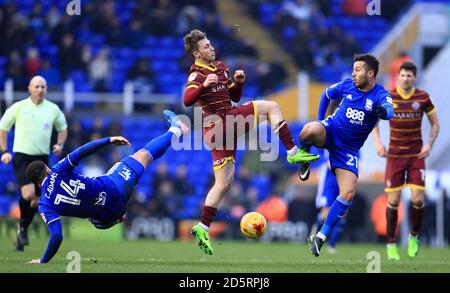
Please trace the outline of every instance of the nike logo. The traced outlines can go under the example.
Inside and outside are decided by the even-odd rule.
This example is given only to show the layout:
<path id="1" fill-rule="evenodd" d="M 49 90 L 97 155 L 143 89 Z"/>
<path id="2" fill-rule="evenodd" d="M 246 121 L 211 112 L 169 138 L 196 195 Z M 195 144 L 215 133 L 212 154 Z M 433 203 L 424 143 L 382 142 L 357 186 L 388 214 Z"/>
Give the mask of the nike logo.
<path id="1" fill-rule="evenodd" d="M 305 171 L 301 172 L 299 172 L 299 175 L 302 180 L 305 179 L 309 176 L 310 166 L 309 164 L 308 167 Z"/>

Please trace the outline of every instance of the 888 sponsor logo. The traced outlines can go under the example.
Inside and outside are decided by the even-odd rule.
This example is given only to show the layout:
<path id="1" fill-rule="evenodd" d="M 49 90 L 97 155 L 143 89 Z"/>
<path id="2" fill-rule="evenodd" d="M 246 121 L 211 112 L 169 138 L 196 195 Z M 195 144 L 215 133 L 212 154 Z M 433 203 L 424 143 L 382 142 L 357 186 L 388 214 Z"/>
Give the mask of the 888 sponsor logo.
<path id="1" fill-rule="evenodd" d="M 351 120 L 349 121 L 352 123 L 358 124 L 362 124 L 363 121 L 365 116 L 365 113 L 362 111 L 356 110 L 358 109 L 347 108 L 346 115 L 347 118 Z"/>

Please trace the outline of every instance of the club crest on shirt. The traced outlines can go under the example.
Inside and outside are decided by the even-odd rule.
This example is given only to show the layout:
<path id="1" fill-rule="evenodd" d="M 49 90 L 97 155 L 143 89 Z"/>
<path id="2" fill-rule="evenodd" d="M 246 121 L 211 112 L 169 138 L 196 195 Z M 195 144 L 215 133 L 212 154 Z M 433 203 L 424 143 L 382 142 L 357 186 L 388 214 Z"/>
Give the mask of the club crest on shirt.
<path id="1" fill-rule="evenodd" d="M 390 179 L 387 179 L 386 182 L 386 187 L 389 188 L 390 188 L 392 184 Z"/>
<path id="2" fill-rule="evenodd" d="M 368 111 L 372 111 L 373 103 L 373 101 L 368 99 L 366 99 L 365 109 Z"/>
<path id="3" fill-rule="evenodd" d="M 188 78 L 188 80 L 189 82 L 194 81 L 197 75 L 197 73 L 193 72 L 195 73 L 191 73 Z"/>
<path id="4" fill-rule="evenodd" d="M 412 109 L 414 110 L 418 110 L 420 107 L 420 103 L 418 102 L 413 102 L 412 105 Z"/>

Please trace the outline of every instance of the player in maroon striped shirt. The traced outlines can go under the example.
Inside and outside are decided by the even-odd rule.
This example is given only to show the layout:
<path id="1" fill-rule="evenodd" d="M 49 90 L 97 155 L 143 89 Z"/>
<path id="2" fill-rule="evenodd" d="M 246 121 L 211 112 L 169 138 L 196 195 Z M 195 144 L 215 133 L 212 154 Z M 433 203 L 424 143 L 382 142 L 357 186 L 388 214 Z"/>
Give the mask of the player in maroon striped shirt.
<path id="1" fill-rule="evenodd" d="M 241 99 L 245 74 L 243 70 L 236 70 L 232 79 L 226 66 L 223 62 L 215 60 L 215 50 L 204 33 L 198 30 L 193 30 L 184 37 L 184 44 L 186 52 L 194 57 L 195 63 L 191 66 L 188 79 L 183 98 L 186 106 L 192 106 L 197 103 L 201 108 L 204 116 L 203 129 L 203 135 L 205 142 L 212 148 L 213 165 L 215 180 L 215 184 L 208 193 L 202 210 L 200 223 L 192 228 L 192 233 L 196 238 L 201 249 L 207 254 L 213 254 L 208 229 L 216 214 L 218 206 L 230 188 L 234 178 L 235 168 L 236 140 L 239 136 L 247 132 L 261 122 L 268 119 L 275 133 L 278 134 L 288 153 L 287 160 L 290 163 L 310 162 L 318 159 L 319 155 L 312 155 L 300 149 L 295 145 L 290 131 L 277 103 L 272 101 L 253 101 L 234 107 L 231 102 L 237 102 Z"/>
<path id="2" fill-rule="evenodd" d="M 375 144 L 378 154 L 382 157 L 387 157 L 387 162 L 385 176 L 385 191 L 388 195 L 388 203 L 386 211 L 387 223 L 387 254 L 389 260 L 400 260 L 395 237 L 397 225 L 397 209 L 400 201 L 401 191 L 404 187 L 410 187 L 412 204 L 411 219 L 412 225 L 408 241 L 408 256 L 413 257 L 417 255 L 419 247 L 418 235 L 423 217 L 425 181 L 425 158 L 429 155 L 439 131 L 439 122 L 436 110 L 427 92 L 415 88 L 417 68 L 413 62 L 404 62 L 400 67 L 398 87 L 390 92 L 394 107 L 394 116 L 390 121 L 390 142 L 388 152 L 380 140 L 378 127 L 374 131 Z M 428 142 L 423 145 L 421 127 L 423 113 L 426 113 L 431 126 Z"/>

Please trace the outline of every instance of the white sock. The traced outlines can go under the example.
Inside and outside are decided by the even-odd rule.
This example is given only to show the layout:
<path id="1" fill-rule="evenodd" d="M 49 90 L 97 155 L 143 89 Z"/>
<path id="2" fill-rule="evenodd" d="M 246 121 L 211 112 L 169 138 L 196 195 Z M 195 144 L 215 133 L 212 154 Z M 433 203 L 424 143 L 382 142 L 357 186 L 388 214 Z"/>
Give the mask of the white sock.
<path id="1" fill-rule="evenodd" d="M 183 134 L 181 129 L 177 127 L 170 127 L 168 131 L 171 132 L 177 136 L 178 139 Z"/>
<path id="2" fill-rule="evenodd" d="M 317 237 L 321 239 L 323 241 L 325 241 L 327 237 L 323 234 L 320 232 L 318 232 L 317 235 Z"/>
<path id="3" fill-rule="evenodd" d="M 209 231 L 209 227 L 200 222 L 199 221 L 199 224 L 205 231 Z"/>
<path id="4" fill-rule="evenodd" d="M 287 151 L 288 154 L 291 155 L 291 156 L 296 154 L 298 150 L 298 147 L 296 146 L 295 145 L 292 149 L 288 150 Z"/>

